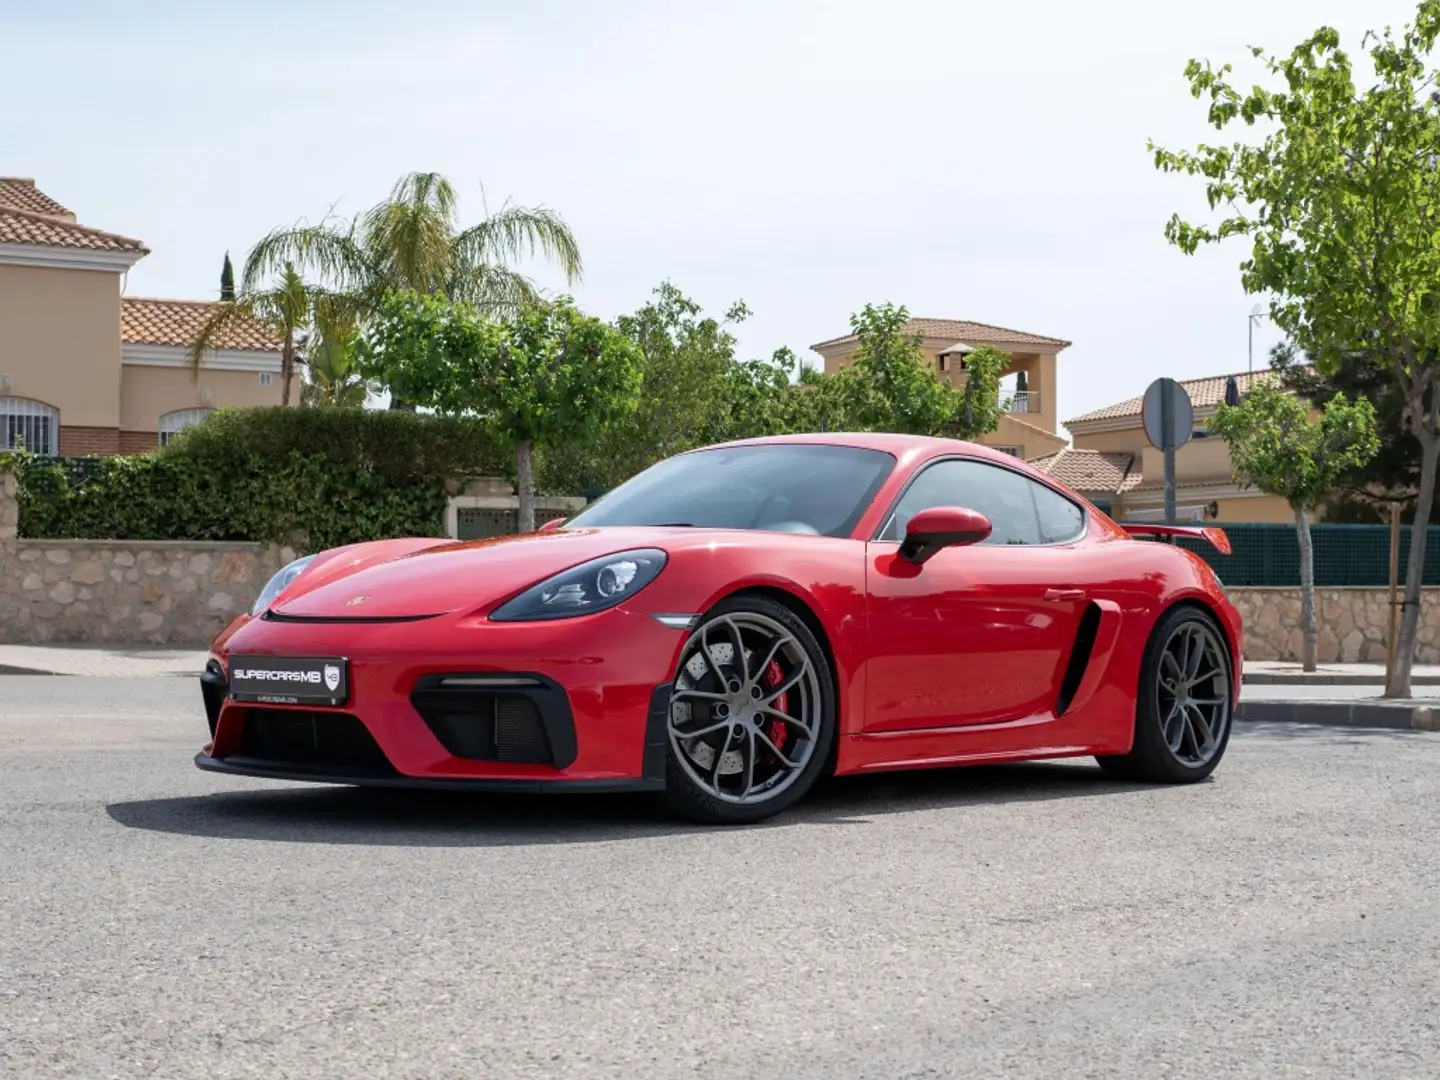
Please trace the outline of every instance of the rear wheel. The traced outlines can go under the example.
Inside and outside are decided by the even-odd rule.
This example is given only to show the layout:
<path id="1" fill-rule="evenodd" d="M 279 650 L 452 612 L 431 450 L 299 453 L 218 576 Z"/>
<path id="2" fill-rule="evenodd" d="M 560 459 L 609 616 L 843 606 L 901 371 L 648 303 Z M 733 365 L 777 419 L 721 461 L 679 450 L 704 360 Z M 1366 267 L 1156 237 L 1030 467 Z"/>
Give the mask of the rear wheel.
<path id="1" fill-rule="evenodd" d="M 1142 662 L 1132 750 L 1125 755 L 1096 758 L 1105 772 L 1125 778 L 1167 783 L 1190 783 L 1206 778 L 1218 765 L 1228 745 L 1232 723 L 1233 663 L 1220 629 L 1208 612 L 1186 606 L 1172 609 L 1161 618 L 1150 638 Z"/>
<path id="2" fill-rule="evenodd" d="M 762 597 L 750 596 L 723 602 L 705 616 L 684 647 L 673 686 L 667 726 L 666 798 L 673 809 L 690 819 L 708 823 L 748 823 L 763 820 L 793 804 L 807 792 L 821 772 L 835 736 L 836 713 L 831 673 L 823 650 L 806 624 L 786 607 Z"/>

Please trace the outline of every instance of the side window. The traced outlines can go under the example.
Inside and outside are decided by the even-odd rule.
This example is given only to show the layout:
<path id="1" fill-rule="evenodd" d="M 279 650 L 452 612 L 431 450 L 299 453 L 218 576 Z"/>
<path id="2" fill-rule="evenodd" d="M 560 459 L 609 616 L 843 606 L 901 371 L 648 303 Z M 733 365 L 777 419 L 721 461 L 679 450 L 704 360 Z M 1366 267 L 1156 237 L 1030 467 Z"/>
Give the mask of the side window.
<path id="1" fill-rule="evenodd" d="M 939 462 L 925 469 L 908 488 L 879 539 L 893 541 L 901 539 L 909 519 L 918 511 L 937 506 L 961 506 L 984 513 L 991 521 L 993 531 L 984 544 L 1031 545 L 1060 542 L 1076 538 L 1084 521 L 1080 508 L 1049 489 L 1014 471 L 980 462 L 953 460 Z"/>
<path id="2" fill-rule="evenodd" d="M 1043 543 L 1049 544 L 1066 542 L 1077 538 L 1082 530 L 1084 521 L 1083 513 L 1077 505 L 1050 489 L 1027 480 L 1034 491 Z"/>

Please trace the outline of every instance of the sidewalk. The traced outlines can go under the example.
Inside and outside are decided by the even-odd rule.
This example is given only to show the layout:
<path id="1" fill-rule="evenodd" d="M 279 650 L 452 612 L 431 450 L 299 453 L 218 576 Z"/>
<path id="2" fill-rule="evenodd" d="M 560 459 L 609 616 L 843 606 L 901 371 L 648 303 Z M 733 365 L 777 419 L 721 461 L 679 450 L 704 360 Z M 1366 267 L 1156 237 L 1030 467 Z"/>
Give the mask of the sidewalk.
<path id="1" fill-rule="evenodd" d="M 1305 673 L 1299 662 L 1259 661 L 1247 660 L 1244 665 L 1243 680 L 1246 686 L 1281 685 L 1321 686 L 1326 685 L 1374 686 L 1383 687 L 1385 680 L 1385 665 L 1381 663 L 1320 664 L 1315 673 Z M 1415 664 L 1412 669 L 1412 686 L 1440 686 L 1440 665 Z"/>
<path id="2" fill-rule="evenodd" d="M 199 677 L 209 655 L 206 649 L 154 646 L 31 645 L 0 645 L 0 675 L 56 675 L 98 677 L 154 677 L 158 676 Z"/>

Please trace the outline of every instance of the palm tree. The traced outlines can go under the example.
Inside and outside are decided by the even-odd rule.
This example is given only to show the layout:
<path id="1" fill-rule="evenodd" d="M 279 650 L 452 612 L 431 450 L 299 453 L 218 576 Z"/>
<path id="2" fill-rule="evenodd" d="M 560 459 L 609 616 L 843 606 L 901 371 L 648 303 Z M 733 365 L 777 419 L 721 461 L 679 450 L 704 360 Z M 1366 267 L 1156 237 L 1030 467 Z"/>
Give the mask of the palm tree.
<path id="1" fill-rule="evenodd" d="M 540 296 L 534 284 L 511 267 L 515 261 L 538 254 L 558 263 L 569 284 L 581 278 L 582 264 L 576 239 L 561 217 L 548 209 L 519 207 L 508 204 L 469 229 L 459 228 L 455 189 L 445 177 L 433 172 L 416 172 L 397 181 L 389 198 L 351 220 L 272 231 L 248 253 L 241 286 L 248 291 L 292 263 L 311 273 L 333 293 L 348 295 L 361 315 L 373 311 L 391 290 L 412 289 L 422 293 L 440 292 L 452 300 L 464 300 L 489 313 L 507 314 Z"/>
<path id="2" fill-rule="evenodd" d="M 271 329 L 282 341 L 282 405 L 288 405 L 296 364 L 300 360 L 298 346 L 305 332 L 312 324 L 317 303 L 323 303 L 324 291 L 308 285 L 288 261 L 283 267 L 278 284 L 266 289 L 258 289 L 247 283 L 234 300 L 221 302 L 202 326 L 185 357 L 193 379 L 198 377 L 204 355 L 214 349 L 237 324 L 261 322 Z"/>
<path id="3" fill-rule="evenodd" d="M 370 391 L 364 379 L 357 373 L 354 352 L 359 333 L 352 319 L 341 317 L 327 323 L 322 313 L 315 336 L 315 346 L 306 350 L 309 377 L 302 386 L 301 396 L 302 404 L 314 407 L 362 407 Z"/>

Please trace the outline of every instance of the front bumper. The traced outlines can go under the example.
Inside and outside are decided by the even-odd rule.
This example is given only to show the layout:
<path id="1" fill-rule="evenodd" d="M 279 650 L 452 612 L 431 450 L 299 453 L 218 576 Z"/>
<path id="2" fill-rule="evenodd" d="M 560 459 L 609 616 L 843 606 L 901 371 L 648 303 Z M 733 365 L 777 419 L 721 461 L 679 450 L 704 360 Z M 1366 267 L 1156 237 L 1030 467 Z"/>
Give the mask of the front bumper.
<path id="1" fill-rule="evenodd" d="M 198 768 L 226 774 L 353 785 L 507 792 L 653 790 L 663 788 L 669 680 L 686 632 L 643 614 L 615 610 L 584 618 L 544 624 L 500 624 L 441 618 L 422 624 L 294 623 L 253 620 L 226 635 L 200 680 L 211 740 L 195 759 Z M 337 707 L 238 701 L 229 696 L 226 673 L 231 655 L 286 657 L 346 656 L 350 664 L 350 697 Z"/>
<path id="2" fill-rule="evenodd" d="M 280 780 L 326 783 L 350 786 L 504 794 L 568 794 L 663 791 L 665 784 L 663 773 L 659 778 L 526 780 L 485 778 L 463 779 L 425 777 L 353 775 L 340 771 L 327 771 L 301 768 L 288 769 L 281 763 L 234 757 L 223 759 L 211 757 L 202 751 L 193 759 L 199 769 L 229 775 Z"/>

